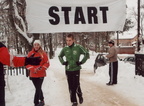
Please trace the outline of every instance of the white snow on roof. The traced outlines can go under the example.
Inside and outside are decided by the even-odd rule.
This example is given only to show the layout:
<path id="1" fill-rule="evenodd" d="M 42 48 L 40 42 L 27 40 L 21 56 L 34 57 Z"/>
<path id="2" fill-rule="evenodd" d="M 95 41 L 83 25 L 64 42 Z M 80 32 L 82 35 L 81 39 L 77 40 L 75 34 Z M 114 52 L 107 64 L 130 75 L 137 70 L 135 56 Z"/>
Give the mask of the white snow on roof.
<path id="1" fill-rule="evenodd" d="M 134 38 L 137 34 L 137 31 L 136 30 L 133 30 L 119 34 L 118 35 L 119 39 L 130 39 Z M 113 39 L 117 39 L 117 33 L 116 33 L 110 38 Z"/>

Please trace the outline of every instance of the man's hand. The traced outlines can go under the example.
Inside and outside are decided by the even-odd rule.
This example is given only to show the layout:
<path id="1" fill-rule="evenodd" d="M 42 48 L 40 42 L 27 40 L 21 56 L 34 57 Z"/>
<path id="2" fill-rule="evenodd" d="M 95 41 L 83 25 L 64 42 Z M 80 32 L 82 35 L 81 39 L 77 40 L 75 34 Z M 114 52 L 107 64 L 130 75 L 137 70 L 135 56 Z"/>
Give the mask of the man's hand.
<path id="1" fill-rule="evenodd" d="M 67 61 L 62 64 L 67 66 L 68 64 L 68 62 Z"/>
<path id="2" fill-rule="evenodd" d="M 25 61 L 25 65 L 29 65 L 27 64 L 34 65 L 39 65 L 41 61 L 41 58 L 39 57 L 26 57 Z"/>
<path id="3" fill-rule="evenodd" d="M 75 63 L 79 66 L 83 63 L 78 61 Z"/>
<path id="4" fill-rule="evenodd" d="M 103 57 L 107 59 L 107 55 L 103 55 Z"/>

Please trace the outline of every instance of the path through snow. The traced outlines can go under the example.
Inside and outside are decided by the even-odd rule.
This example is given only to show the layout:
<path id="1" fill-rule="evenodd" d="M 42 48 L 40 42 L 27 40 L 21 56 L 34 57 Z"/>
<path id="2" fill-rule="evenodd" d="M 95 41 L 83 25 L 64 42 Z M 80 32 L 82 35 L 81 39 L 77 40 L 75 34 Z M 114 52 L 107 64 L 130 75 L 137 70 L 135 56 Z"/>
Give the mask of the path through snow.
<path id="1" fill-rule="evenodd" d="M 84 102 L 83 104 L 79 104 L 79 106 L 137 106 L 131 101 L 119 94 L 118 94 L 110 89 L 111 86 L 102 85 L 98 84 L 93 81 L 88 80 L 89 78 L 93 76 L 94 73 L 87 70 L 81 70 L 81 86 L 83 93 L 84 98 Z M 68 89 L 67 82 L 64 70 L 64 66 L 63 69 L 59 62 L 55 63 L 56 61 L 53 62 L 51 62 L 51 66 L 50 67 L 47 71 L 47 77 L 45 77 L 43 85 L 43 89 L 45 100 L 46 106 L 71 106 Z M 9 92 L 7 88 L 6 90 L 6 102 L 7 106 L 33 106 L 34 87 L 29 79 L 22 75 L 18 75 L 20 76 L 9 76 L 9 82 L 10 88 L 12 93 Z"/>

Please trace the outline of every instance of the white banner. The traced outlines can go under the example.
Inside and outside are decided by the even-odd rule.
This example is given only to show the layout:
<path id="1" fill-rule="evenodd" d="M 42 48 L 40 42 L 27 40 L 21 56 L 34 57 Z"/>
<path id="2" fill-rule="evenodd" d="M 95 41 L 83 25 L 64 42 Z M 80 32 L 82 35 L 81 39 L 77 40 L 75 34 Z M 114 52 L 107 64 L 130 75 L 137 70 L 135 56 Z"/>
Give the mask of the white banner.
<path id="1" fill-rule="evenodd" d="M 126 15 L 126 0 L 26 0 L 27 5 L 26 10 L 26 17 L 28 24 L 28 33 L 46 33 L 65 32 L 91 32 L 110 31 L 122 31 L 125 23 Z"/>

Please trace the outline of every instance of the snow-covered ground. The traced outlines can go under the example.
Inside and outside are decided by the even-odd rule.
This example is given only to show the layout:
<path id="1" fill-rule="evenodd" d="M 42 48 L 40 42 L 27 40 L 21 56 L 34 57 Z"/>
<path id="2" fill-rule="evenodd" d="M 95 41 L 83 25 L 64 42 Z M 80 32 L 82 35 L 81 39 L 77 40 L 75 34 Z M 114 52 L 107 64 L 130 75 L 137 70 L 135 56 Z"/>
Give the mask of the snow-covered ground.
<path id="1" fill-rule="evenodd" d="M 95 53 L 90 52 L 90 59 L 83 65 L 81 66 L 83 67 L 81 71 L 81 85 L 84 97 L 84 103 L 79 105 L 80 106 L 144 106 L 144 101 L 143 103 L 144 95 L 144 77 L 138 76 L 135 75 L 135 66 L 131 64 L 122 62 L 123 61 L 119 61 L 118 83 L 119 84 L 112 86 L 107 86 L 106 84 L 109 80 L 108 69 L 108 65 L 102 66 L 104 67 L 99 67 L 96 71 L 96 73 L 93 72 L 93 65 L 97 54 Z M 71 106 L 67 84 L 64 68 L 60 63 L 57 56 L 58 56 L 60 49 L 58 49 L 55 55 L 54 59 L 50 59 L 50 64 L 51 64 L 47 71 L 47 77 L 45 77 L 43 85 L 43 89 L 45 100 L 46 106 Z M 18 75 L 20 76 L 9 76 L 7 77 L 9 88 L 7 85 L 6 88 L 6 106 L 33 106 L 34 91 L 35 91 L 34 87 L 31 81 L 31 80 L 23 75 Z M 128 55 L 118 55 L 122 57 Z"/>

